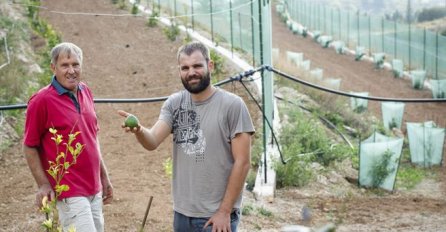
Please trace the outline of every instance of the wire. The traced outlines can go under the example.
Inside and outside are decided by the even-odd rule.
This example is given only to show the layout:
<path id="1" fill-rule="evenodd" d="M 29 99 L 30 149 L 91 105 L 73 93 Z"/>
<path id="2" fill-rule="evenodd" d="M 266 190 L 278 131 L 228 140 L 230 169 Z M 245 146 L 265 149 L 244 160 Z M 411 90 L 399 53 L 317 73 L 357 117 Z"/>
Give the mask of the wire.
<path id="1" fill-rule="evenodd" d="M 234 76 L 219 82 L 214 85 L 217 86 L 223 85 L 234 81 L 247 82 L 253 81 L 255 79 L 243 80 L 254 75 L 254 73 L 265 70 L 273 72 L 281 76 L 291 80 L 316 89 L 327 92 L 348 97 L 358 98 L 375 101 L 396 102 L 424 103 L 445 103 L 446 99 L 426 99 L 428 98 L 421 99 L 399 98 L 390 98 L 367 96 L 362 96 L 348 93 L 331 89 L 307 82 L 280 71 L 270 66 L 263 65 L 253 69 L 249 70 L 238 74 Z M 167 99 L 167 97 L 157 97 L 153 98 L 145 98 L 123 99 L 113 99 L 109 98 L 99 99 L 94 99 L 94 103 L 127 103 L 150 102 L 156 102 L 163 101 Z M 0 106 L 0 110 L 7 110 L 24 109 L 28 106 L 25 104 L 16 104 L 12 105 Z"/>
<path id="2" fill-rule="evenodd" d="M 121 14 L 99 13 L 77 12 L 67 12 L 63 11 L 51 10 L 47 7 L 23 3 L 8 3 L 11 4 L 22 5 L 28 7 L 33 7 L 45 10 L 48 12 L 57 14 L 68 15 L 73 15 L 94 16 L 101 16 L 122 17 L 142 17 L 142 15 L 128 14 Z M 207 16 L 221 14 L 235 10 L 243 7 L 252 3 L 256 2 L 258 0 L 253 0 L 246 3 L 238 5 L 238 6 L 219 11 L 208 13 L 188 14 L 166 17 L 162 17 L 168 19 L 173 19 L 189 17 L 198 16 Z M 258 24 L 255 17 L 251 18 Z M 159 18 L 159 16 L 154 17 L 150 16 L 149 18 Z"/>
<path id="3" fill-rule="evenodd" d="M 270 122 L 266 116 L 263 112 L 262 108 L 258 102 L 256 100 L 252 94 L 246 86 L 241 80 L 240 82 L 245 89 L 249 95 L 253 100 L 256 104 L 262 113 L 263 118 L 267 123 L 269 128 L 270 128 L 273 139 L 277 146 L 280 158 L 282 163 L 285 164 L 288 162 L 284 160 L 282 152 L 277 138 L 275 134 L 272 126 Z"/>
<path id="4" fill-rule="evenodd" d="M 423 98 L 419 99 L 413 98 L 388 98 L 382 97 L 364 96 L 353 94 L 324 87 L 302 80 L 280 71 L 270 66 L 264 66 L 266 70 L 271 71 L 277 74 L 286 78 L 307 86 L 320 90 L 338 95 L 349 97 L 357 98 L 374 101 L 393 102 L 419 103 L 433 103 L 431 102 L 440 103 L 444 103 L 446 102 L 446 98 L 444 99 L 433 99 Z"/>

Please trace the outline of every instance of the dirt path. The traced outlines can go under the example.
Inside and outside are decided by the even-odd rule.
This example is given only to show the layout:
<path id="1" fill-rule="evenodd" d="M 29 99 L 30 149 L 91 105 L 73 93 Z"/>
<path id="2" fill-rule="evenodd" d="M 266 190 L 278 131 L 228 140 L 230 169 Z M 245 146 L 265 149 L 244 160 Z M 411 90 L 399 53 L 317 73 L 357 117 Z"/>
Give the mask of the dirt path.
<path id="1" fill-rule="evenodd" d="M 72 41 L 84 49 L 84 77 L 97 98 L 144 98 L 166 96 L 182 87 L 177 77 L 175 53 L 182 41 L 172 42 L 168 41 L 159 27 L 148 28 L 143 17 L 120 17 L 53 13 L 57 12 L 83 12 L 113 14 L 128 13 L 116 9 L 109 0 L 79 0 L 75 3 L 57 0 L 41 1 L 46 10 L 42 9 L 41 14 L 62 36 L 63 41 Z M 157 119 L 161 103 L 139 103 L 135 104 L 96 104 L 101 129 L 100 134 L 101 148 L 115 188 L 115 201 L 104 209 L 107 231 L 136 231 L 141 224 L 150 195 L 154 198 L 145 231 L 171 231 L 172 213 L 170 182 L 163 169 L 163 163 L 170 156 L 171 147 L 168 141 L 154 152 L 145 151 L 132 136 L 124 134 L 120 128 L 122 120 L 116 113 L 117 108 L 136 114 L 145 125 L 149 126 Z M 444 199 L 421 198 L 417 195 L 408 196 L 397 194 L 382 198 L 366 198 L 354 193 L 352 198 L 337 197 L 335 193 L 324 196 L 319 193 L 329 190 L 323 185 L 312 185 L 305 189 L 279 190 L 273 203 L 258 203 L 249 192 L 245 194 L 247 203 L 271 210 L 275 216 L 267 217 L 256 214 L 244 216 L 240 231 L 276 231 L 284 225 L 300 223 L 300 210 L 304 204 L 321 205 L 313 210 L 314 218 L 310 225 L 319 225 L 333 218 L 342 219 L 343 231 L 366 231 L 366 227 L 379 232 L 381 227 L 386 231 L 421 229 L 425 231 L 441 231 L 445 226 L 446 204 Z M 346 90 L 368 91 L 375 96 L 402 97 L 426 97 L 431 95 L 426 91 L 412 92 L 408 82 L 392 79 L 390 72 L 373 70 L 372 64 L 364 62 L 352 62 L 352 57 L 336 55 L 334 51 L 322 48 L 308 39 L 302 39 L 295 36 L 273 17 L 274 46 L 284 50 L 300 51 L 305 53 L 305 59 L 312 59 L 312 66 L 323 68 L 325 75 L 343 78 L 342 88 Z M 0 231 L 36 231 L 43 218 L 32 206 L 36 187 L 17 144 L 6 154 L 1 157 Z M 409 121 L 425 121 L 433 115 L 445 114 L 444 107 L 414 105 L 407 108 L 405 118 Z M 230 90 L 243 95 L 243 87 L 230 85 Z M 254 115 L 257 110 L 248 100 L 250 110 Z M 389 88 L 388 81 L 396 82 L 396 86 Z M 353 187 L 353 193 L 361 192 Z M 380 108 L 376 104 L 372 109 Z"/>

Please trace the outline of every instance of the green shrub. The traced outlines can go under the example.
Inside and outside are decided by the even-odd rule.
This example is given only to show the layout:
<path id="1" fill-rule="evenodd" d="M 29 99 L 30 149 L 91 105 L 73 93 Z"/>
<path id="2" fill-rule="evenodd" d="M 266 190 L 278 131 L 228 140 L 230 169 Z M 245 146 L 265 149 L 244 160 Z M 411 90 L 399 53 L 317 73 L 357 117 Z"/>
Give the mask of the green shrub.
<path id="1" fill-rule="evenodd" d="M 250 204 L 245 204 L 247 205 L 243 205 L 241 214 L 245 216 L 249 215 L 253 215 L 252 214 L 254 211 L 254 207 Z"/>
<path id="2" fill-rule="evenodd" d="M 260 165 L 261 167 L 260 163 L 262 160 L 264 152 L 263 141 L 263 132 L 261 131 L 254 133 L 254 140 L 251 153 L 251 167 L 254 168 L 258 168 Z"/>
<path id="3" fill-rule="evenodd" d="M 163 28 L 163 31 L 165 35 L 166 35 L 169 40 L 174 41 L 175 41 L 180 32 L 179 28 L 178 27 L 175 23 L 172 23 L 170 26 Z"/>
<path id="4" fill-rule="evenodd" d="M 267 217 L 272 217 L 273 215 L 273 213 L 269 210 L 263 207 L 259 207 L 261 208 L 258 208 L 258 211 L 260 215 Z"/>
<path id="5" fill-rule="evenodd" d="M 249 191 L 253 191 L 254 187 L 255 187 L 255 183 L 257 174 L 257 168 L 256 170 L 252 169 L 251 168 L 246 179 L 246 189 Z"/>
<path id="6" fill-rule="evenodd" d="M 281 188 L 286 186 L 301 187 L 307 185 L 313 178 L 313 174 L 307 162 L 302 161 L 298 158 L 296 158 L 288 161 L 285 165 L 277 161 L 274 164 L 274 169 L 276 172 L 276 187 Z"/>
<path id="7" fill-rule="evenodd" d="M 218 54 L 215 50 L 211 49 L 210 52 L 210 58 L 213 62 L 214 63 L 214 67 L 213 74 L 218 75 L 223 73 L 224 67 L 224 61 L 223 57 Z"/>
<path id="8" fill-rule="evenodd" d="M 421 11 L 418 16 L 418 22 L 432 21 L 446 16 L 446 8 L 442 7 L 436 7 L 432 8 L 426 9 L 421 10 Z"/>
<path id="9" fill-rule="evenodd" d="M 413 188 L 419 183 L 420 183 L 427 174 L 426 175 L 427 170 L 409 165 L 400 165 L 400 167 L 397 174 L 397 181 L 396 183 L 398 188 L 404 188 L 408 190 L 412 189 Z"/>
<path id="10" fill-rule="evenodd" d="M 133 5 L 132 3 L 131 14 L 133 15 L 137 15 L 139 11 L 138 7 L 136 3 L 134 3 Z"/>
<path id="11" fill-rule="evenodd" d="M 152 14 L 148 19 L 147 22 L 147 26 L 151 27 L 155 27 L 159 24 L 158 23 L 159 12 L 158 12 L 154 10 Z"/>
<path id="12" fill-rule="evenodd" d="M 375 188 L 381 185 L 391 172 L 395 171 L 395 169 L 393 168 L 389 168 L 389 164 L 392 162 L 396 162 L 395 161 L 391 159 L 393 154 L 394 154 L 391 150 L 386 150 L 383 155 L 381 159 L 375 162 L 370 172 L 370 176 L 372 177 L 372 184 Z"/>

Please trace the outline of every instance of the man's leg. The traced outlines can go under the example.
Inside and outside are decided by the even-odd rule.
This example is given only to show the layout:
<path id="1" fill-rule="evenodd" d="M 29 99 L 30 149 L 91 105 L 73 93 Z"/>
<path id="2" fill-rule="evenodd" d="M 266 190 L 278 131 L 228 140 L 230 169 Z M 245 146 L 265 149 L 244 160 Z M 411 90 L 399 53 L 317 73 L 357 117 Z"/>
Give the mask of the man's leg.
<path id="1" fill-rule="evenodd" d="M 103 207 L 102 196 L 102 192 L 100 192 L 93 197 L 92 196 L 91 205 L 91 210 L 94 223 L 95 227 L 97 232 L 103 232 L 104 230 L 104 226 Z"/>
<path id="2" fill-rule="evenodd" d="M 95 223 L 94 223 L 92 214 L 91 209 L 90 199 L 86 197 L 72 197 L 70 198 L 66 198 L 62 200 L 57 202 L 57 207 L 61 224 L 63 231 L 67 231 L 71 226 L 75 226 L 76 232 L 92 232 L 96 231 Z"/>

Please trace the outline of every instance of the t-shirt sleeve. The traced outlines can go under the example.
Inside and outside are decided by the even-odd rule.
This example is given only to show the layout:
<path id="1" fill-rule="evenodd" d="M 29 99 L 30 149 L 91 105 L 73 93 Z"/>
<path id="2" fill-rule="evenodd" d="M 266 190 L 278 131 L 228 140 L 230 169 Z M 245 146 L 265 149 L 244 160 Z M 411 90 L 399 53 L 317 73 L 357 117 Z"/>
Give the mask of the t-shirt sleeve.
<path id="1" fill-rule="evenodd" d="M 228 115 L 230 134 L 230 139 L 233 139 L 237 134 L 242 133 L 248 133 L 253 134 L 255 131 L 250 114 L 246 105 L 243 100 L 239 97 L 237 97 L 232 103 L 229 108 Z"/>
<path id="2" fill-rule="evenodd" d="M 170 128 L 172 128 L 173 124 L 173 108 L 172 103 L 173 105 L 173 100 L 172 96 L 165 101 L 160 111 L 160 114 L 158 120 L 161 120 L 165 122 L 169 125 Z"/>
<path id="3" fill-rule="evenodd" d="M 45 108 L 46 107 L 43 103 L 41 99 L 35 98 L 31 98 L 29 102 L 27 107 L 25 124 L 23 144 L 27 146 L 32 147 L 40 146 L 40 139 L 45 129 L 45 125 L 47 114 Z"/>

